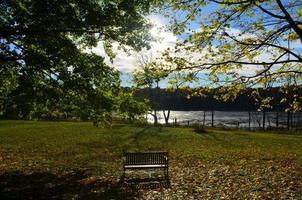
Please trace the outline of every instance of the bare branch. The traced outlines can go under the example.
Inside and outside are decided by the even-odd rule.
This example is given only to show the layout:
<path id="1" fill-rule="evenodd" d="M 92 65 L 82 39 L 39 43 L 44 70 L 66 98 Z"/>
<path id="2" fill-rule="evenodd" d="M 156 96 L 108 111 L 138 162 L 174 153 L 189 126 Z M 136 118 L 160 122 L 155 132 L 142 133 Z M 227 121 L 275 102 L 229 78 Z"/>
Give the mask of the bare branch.
<path id="1" fill-rule="evenodd" d="M 286 19 L 285 16 L 283 16 L 277 15 L 271 12 L 259 5 L 255 5 L 264 12 L 273 17 L 276 18 L 284 20 Z"/>
<path id="2" fill-rule="evenodd" d="M 224 2 L 216 0 L 210 0 L 210 2 L 213 2 L 218 4 L 229 5 L 235 5 L 247 3 L 251 3 L 251 1 L 249 0 L 236 1 L 232 2 Z"/>
<path id="3" fill-rule="evenodd" d="M 289 24 L 299 36 L 302 41 L 302 31 L 297 25 L 294 21 L 291 16 L 284 7 L 280 0 L 276 0 L 277 3 L 281 10 L 284 14 Z"/>
<path id="4" fill-rule="evenodd" d="M 208 69 L 210 69 L 215 66 L 221 66 L 231 64 L 249 65 L 263 66 L 279 64 L 292 63 L 299 63 L 302 61 L 296 60 L 287 60 L 272 62 L 253 62 L 243 61 L 229 60 L 224 62 L 210 63 L 202 63 L 194 66 L 188 67 L 184 67 L 180 69 L 189 69 L 202 68 L 203 70 Z"/>
<path id="5" fill-rule="evenodd" d="M 298 59 L 298 62 L 302 62 L 302 58 L 297 54 L 285 47 L 280 46 L 275 44 L 268 43 L 264 41 L 262 41 L 259 43 L 249 43 L 237 40 L 235 37 L 231 36 L 230 35 L 226 33 L 225 35 L 234 41 L 242 45 L 251 46 L 268 46 L 273 47 L 284 50 L 286 52 L 292 55 Z"/>
<path id="6" fill-rule="evenodd" d="M 44 35 L 48 33 L 65 33 L 69 32 L 78 33 L 102 33 L 102 30 L 100 29 L 89 29 L 75 28 L 57 29 L 40 29 L 22 28 L 10 28 L 2 27 L 0 30 L 0 36 L 4 36 L 2 37 L 9 36 L 30 35 Z"/>

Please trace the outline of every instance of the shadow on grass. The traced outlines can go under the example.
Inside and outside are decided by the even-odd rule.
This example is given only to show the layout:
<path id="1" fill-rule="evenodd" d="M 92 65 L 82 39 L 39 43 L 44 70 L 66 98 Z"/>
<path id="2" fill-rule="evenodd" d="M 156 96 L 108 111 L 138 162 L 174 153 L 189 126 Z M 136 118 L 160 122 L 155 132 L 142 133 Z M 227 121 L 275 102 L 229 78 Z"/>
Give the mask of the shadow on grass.
<path id="1" fill-rule="evenodd" d="M 124 188 L 128 188 L 133 190 L 142 189 L 148 189 L 165 188 L 169 188 L 171 187 L 170 182 L 170 180 L 167 181 L 167 180 L 160 178 L 134 178 L 136 179 L 132 179 L 124 180 L 122 183 L 122 187 Z"/>
<path id="2" fill-rule="evenodd" d="M 222 142 L 224 140 L 221 138 L 217 137 L 215 133 L 207 132 L 208 133 L 197 134 L 200 135 L 200 136 L 208 139 L 212 139 L 216 141 Z"/>
<path id="3" fill-rule="evenodd" d="M 117 130 L 122 129 L 126 127 L 130 127 L 129 126 L 128 124 L 113 124 L 112 128 Z"/>
<path id="4" fill-rule="evenodd" d="M 85 176 L 83 172 L 77 172 L 66 174 L 55 174 L 47 172 L 35 173 L 28 175 L 18 171 L 0 174 L 0 199 L 10 200 L 11 199 L 103 199 L 133 199 L 138 196 L 137 190 L 134 188 L 121 188 L 123 182 L 119 181 L 101 178 L 93 178 Z"/>
<path id="5" fill-rule="evenodd" d="M 136 135 L 130 137 L 133 138 L 134 143 L 138 143 L 138 142 L 143 136 L 146 130 L 147 132 L 147 130 L 151 128 L 149 127 L 145 127 L 145 128 L 141 130 L 134 134 Z"/>
<path id="6" fill-rule="evenodd" d="M 158 133 L 161 133 L 162 131 L 162 127 L 160 126 L 158 127 L 146 126 L 142 129 L 136 132 L 132 135 L 127 138 L 128 139 L 130 140 L 130 144 L 131 144 L 137 148 L 138 149 L 139 149 L 143 146 L 140 145 L 140 141 L 142 141 L 146 135 L 154 137 L 158 137 L 160 140 L 162 139 Z"/>
<path id="7" fill-rule="evenodd" d="M 157 127 L 145 126 L 144 128 L 139 131 L 135 133 L 128 138 L 130 138 L 136 143 L 143 138 L 146 133 L 147 130 L 149 135 L 156 133 L 161 133 L 163 131 L 161 126 Z"/>

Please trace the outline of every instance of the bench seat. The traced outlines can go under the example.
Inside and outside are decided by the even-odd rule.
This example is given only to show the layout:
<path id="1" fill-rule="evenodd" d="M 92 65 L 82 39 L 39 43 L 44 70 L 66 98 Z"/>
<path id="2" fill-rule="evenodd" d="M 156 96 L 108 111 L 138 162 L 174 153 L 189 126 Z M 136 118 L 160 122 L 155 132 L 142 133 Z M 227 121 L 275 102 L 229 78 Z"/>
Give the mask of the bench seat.
<path id="1" fill-rule="evenodd" d="M 164 170 L 164 176 L 167 182 L 167 185 L 171 185 L 170 184 L 168 172 L 168 163 L 169 157 L 168 152 L 136 152 L 138 153 L 130 152 L 124 152 L 124 157 L 123 161 L 124 161 L 123 165 L 124 169 L 124 176 L 122 177 L 125 177 L 125 172 L 126 170 L 130 170 L 159 169 Z"/>
<path id="2" fill-rule="evenodd" d="M 125 165 L 125 167 L 124 165 L 125 169 L 137 169 L 152 168 L 166 168 L 167 166 L 168 165 L 160 164 L 155 164 L 153 165 Z"/>

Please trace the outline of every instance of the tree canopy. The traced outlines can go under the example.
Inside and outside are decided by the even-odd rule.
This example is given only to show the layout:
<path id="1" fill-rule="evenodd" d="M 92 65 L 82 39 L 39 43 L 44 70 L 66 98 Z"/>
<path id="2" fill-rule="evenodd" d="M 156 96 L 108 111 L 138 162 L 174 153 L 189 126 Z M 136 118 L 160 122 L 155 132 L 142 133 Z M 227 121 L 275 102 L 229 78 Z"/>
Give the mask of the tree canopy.
<path id="1" fill-rule="evenodd" d="M 208 74 L 210 84 L 219 87 L 221 86 L 225 93 L 223 97 L 227 99 L 236 97 L 245 87 L 261 87 L 266 88 L 268 81 L 272 87 L 277 86 L 283 88 L 294 88 L 301 87 L 302 79 L 302 5 L 300 0 L 226 0 L 191 0 L 187 1 L 177 0 L 172 0 L 164 2 L 164 15 L 172 17 L 174 23 L 170 28 L 177 34 L 181 35 L 181 39 L 174 49 L 170 50 L 165 53 L 166 61 L 178 64 L 172 66 L 167 63 L 167 68 L 178 71 L 194 71 Z M 301 94 L 296 94 L 294 90 L 286 89 L 288 93 L 292 93 L 292 98 L 283 99 L 288 102 L 289 106 L 292 110 L 299 110 L 301 106 Z"/>
<path id="2" fill-rule="evenodd" d="M 151 1 L 143 0 L 116 0 L 112 1 L 100 0 L 47 0 L 43 1 L 37 0 L 3 0 L 0 5 L 0 114 L 16 118 L 31 118 L 52 111 L 58 111 L 84 118 L 103 112 L 108 112 L 116 108 L 116 97 L 120 88 L 119 72 L 105 64 L 104 58 L 92 53 L 88 53 L 87 49 L 95 46 L 101 41 L 106 52 L 110 57 L 114 57 L 114 53 L 111 48 L 114 41 L 122 46 L 126 45 L 138 50 L 143 47 L 149 47 L 148 42 L 153 39 L 149 33 L 150 25 L 144 16 L 149 12 Z"/>
<path id="3" fill-rule="evenodd" d="M 247 87 L 260 87 L 264 88 L 278 86 L 281 92 L 289 95 L 279 103 L 288 103 L 288 111 L 296 111 L 302 108 L 300 91 L 302 74 L 301 42 L 302 38 L 302 2 L 297 0 L 187 0 L 150 1 L 146 0 L 45 0 L 3 0 L 0 4 L 0 115 L 16 118 L 34 118 L 50 112 L 79 117 L 85 119 L 104 115 L 103 113 L 118 109 L 120 101 L 117 97 L 121 95 L 119 73 L 116 69 L 105 64 L 104 58 L 88 51 L 102 41 L 106 53 L 112 60 L 115 55 L 111 44 L 116 43 L 122 48 L 129 46 L 138 51 L 143 47 L 149 48 L 149 42 L 153 39 L 149 31 L 151 26 L 146 17 L 154 7 L 162 9 L 161 13 L 171 18 L 173 22 L 170 27 L 181 38 L 175 48 L 167 50 L 164 55 L 164 63 L 153 63 L 148 74 L 136 73 L 147 79 L 139 78 L 141 86 L 157 83 L 164 77 L 169 77 L 169 83 L 177 87 L 185 81 L 195 81 L 200 73 L 208 73 L 208 82 L 213 87 L 219 87 L 224 92 L 223 99 L 233 99 Z M 260 101 L 269 104 L 273 100 L 268 96 L 263 97 L 254 93 Z M 167 74 L 169 70 L 176 73 L 174 82 Z M 129 93 L 129 101 L 134 101 Z M 160 76 L 154 78 L 154 73 Z"/>

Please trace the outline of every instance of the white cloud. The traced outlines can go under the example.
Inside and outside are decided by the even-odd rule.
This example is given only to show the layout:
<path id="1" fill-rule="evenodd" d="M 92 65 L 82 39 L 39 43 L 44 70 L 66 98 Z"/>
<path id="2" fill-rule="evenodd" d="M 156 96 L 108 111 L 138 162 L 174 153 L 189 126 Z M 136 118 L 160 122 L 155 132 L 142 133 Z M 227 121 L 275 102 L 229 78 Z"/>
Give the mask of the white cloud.
<path id="1" fill-rule="evenodd" d="M 169 24 L 168 19 L 158 15 L 152 15 L 147 18 L 154 24 L 154 28 L 150 30 L 153 36 L 157 37 L 159 41 L 151 42 L 151 49 L 149 50 L 144 49 L 140 52 L 136 52 L 132 51 L 130 55 L 122 50 L 118 49 L 118 44 L 116 43 L 113 44 L 113 48 L 117 55 L 112 64 L 109 58 L 106 54 L 104 50 L 103 43 L 99 42 L 98 46 L 92 49 L 91 51 L 106 58 L 105 61 L 108 65 L 113 66 L 122 72 L 131 72 L 139 67 L 139 61 L 142 55 L 152 55 L 153 58 L 160 57 L 162 52 L 168 48 L 173 49 L 177 41 L 177 37 L 170 31 L 165 29 L 165 26 Z M 250 76 L 256 73 L 256 71 L 262 69 L 263 66 L 250 65 L 246 65 L 240 69 L 234 69 L 234 71 L 242 75 Z M 184 57 L 191 57 L 192 61 L 211 62 L 212 58 L 205 59 L 204 56 L 207 52 L 207 48 L 205 47 L 202 52 L 196 52 L 189 55 L 184 54 L 177 56 Z M 248 37 L 257 37 L 251 33 L 242 34 L 242 30 L 234 28 L 229 28 L 225 31 L 230 35 L 235 37 L 240 40 L 244 39 Z M 272 61 L 273 57 L 271 53 L 264 51 L 255 59 L 260 63 Z M 296 41 L 291 44 L 292 49 L 298 49 L 302 47 L 300 41 Z M 200 73 L 208 73 L 210 70 L 204 70 Z M 214 45 L 212 50 L 216 51 L 218 50 Z M 280 67 L 280 65 L 276 65 L 274 69 Z M 247 62 L 247 59 L 242 60 Z M 198 29 L 194 30 L 198 32 Z M 268 50 L 272 50 L 270 47 Z"/>
<path id="2" fill-rule="evenodd" d="M 118 48 L 118 44 L 116 43 L 113 44 L 113 49 L 117 56 L 113 59 L 113 63 L 111 63 L 109 58 L 104 51 L 103 42 L 99 42 L 97 46 L 89 51 L 105 57 L 105 61 L 108 65 L 113 66 L 122 72 L 131 72 L 139 67 L 139 60 L 142 55 L 150 55 L 154 58 L 160 57 L 161 53 L 168 48 L 172 48 L 176 45 L 177 38 L 171 31 L 166 30 L 164 26 L 168 24 L 168 20 L 162 16 L 156 15 L 152 15 L 147 17 L 154 25 L 154 27 L 150 31 L 153 36 L 154 36 L 159 40 L 150 43 L 152 49 L 144 49 L 140 52 L 130 51 L 130 55 Z"/>
<path id="3" fill-rule="evenodd" d="M 189 58 L 193 61 L 197 61 L 197 63 L 210 63 L 215 62 L 212 60 L 218 60 L 222 58 L 219 54 L 219 49 L 214 44 L 211 49 L 218 54 L 215 58 L 211 57 L 206 58 L 205 55 L 208 54 L 208 50 L 207 46 L 206 46 L 198 52 L 192 52 L 188 55 L 182 54 L 184 55 L 179 55 L 177 56 Z M 239 75 L 248 76 L 252 76 L 256 74 L 258 70 L 263 70 L 263 65 L 242 65 L 242 67 L 229 70 L 230 72 L 232 71 L 239 74 Z M 272 55 L 276 53 L 276 49 L 272 47 L 269 47 L 261 51 L 260 54 L 254 58 L 254 61 L 259 63 L 266 62 L 273 62 L 277 58 Z M 229 35 L 234 37 L 239 40 L 243 40 L 247 38 L 254 38 L 259 37 L 255 34 L 251 33 L 244 33 L 239 29 L 233 28 L 229 28 L 225 30 Z M 296 42 L 291 42 L 290 47 L 291 45 L 292 50 L 296 50 L 301 47 L 301 43 L 298 42 L 300 41 L 294 41 Z M 274 71 L 280 68 L 282 64 L 275 64 L 270 70 Z M 203 70 L 199 72 L 205 74 L 206 74 L 210 72 L 210 70 Z M 243 58 L 239 61 L 243 61 L 249 62 L 248 58 Z M 287 55 L 285 55 L 282 59 L 278 60 L 281 61 L 287 59 Z M 285 47 L 286 47 L 287 44 L 283 43 L 280 44 Z M 199 29 L 195 29 L 196 32 L 200 31 Z M 190 45 L 192 44 L 187 44 Z"/>
<path id="4" fill-rule="evenodd" d="M 267 63 L 274 62 L 276 58 L 272 55 L 277 53 L 277 49 L 273 47 L 267 47 L 267 48 L 260 51 L 258 57 L 257 55 L 254 59 L 255 62 L 262 63 L 262 62 Z M 227 28 L 226 31 L 229 35 L 234 37 L 239 40 L 243 40 L 247 38 L 255 38 L 260 37 L 255 34 L 251 33 L 242 33 L 241 29 L 231 28 Z M 256 74 L 258 70 L 263 70 L 263 65 L 244 65 L 242 68 L 234 70 L 238 73 L 242 75 L 251 76 Z M 299 48 L 301 48 L 301 42 L 299 41 L 292 41 L 291 40 L 290 45 L 291 50 L 297 53 L 299 53 Z M 271 69 L 271 71 L 277 70 L 283 65 L 279 64 L 275 64 Z M 281 41 L 278 45 L 282 46 L 286 48 L 287 48 L 287 44 L 288 45 L 286 41 Z M 289 57 L 286 55 L 277 61 L 283 61 L 287 59 Z M 246 58 L 241 60 L 242 61 L 250 61 Z"/>

